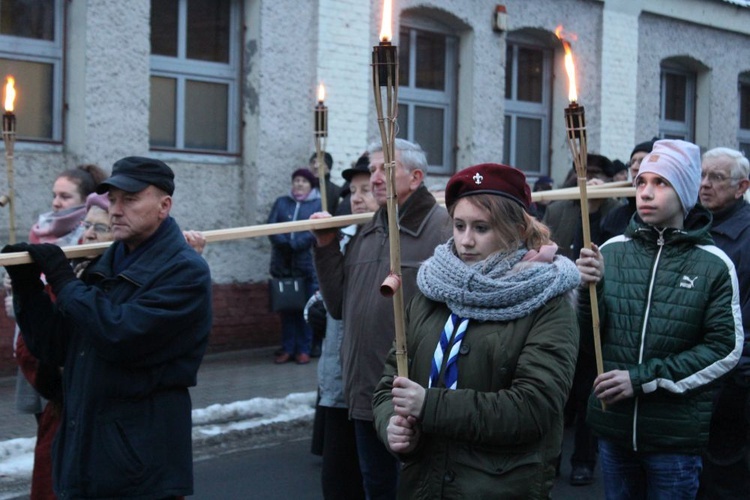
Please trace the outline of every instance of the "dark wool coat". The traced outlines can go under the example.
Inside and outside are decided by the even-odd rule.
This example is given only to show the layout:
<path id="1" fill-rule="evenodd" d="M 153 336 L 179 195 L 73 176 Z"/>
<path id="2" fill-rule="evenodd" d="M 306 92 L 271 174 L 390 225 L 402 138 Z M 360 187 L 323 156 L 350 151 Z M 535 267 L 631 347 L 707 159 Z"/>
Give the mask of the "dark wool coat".
<path id="1" fill-rule="evenodd" d="M 707 210 L 698 204 L 687 217 L 684 230 L 668 228 L 661 234 L 653 227 L 642 223 L 638 217 L 634 217 L 625 235 L 611 239 L 600 248 L 604 258 L 604 276 L 598 287 L 604 370 L 628 370 L 635 396 L 608 406 L 605 412 L 593 394 L 589 400 L 587 421 L 596 434 L 628 449 L 643 452 L 699 454 L 707 443 L 712 409 L 711 384 L 732 369 L 738 362 L 744 339 L 740 317 L 738 284 L 733 264 L 723 251 L 714 246 L 708 231 L 711 219 Z M 589 302 L 588 295 L 582 292 L 581 306 L 585 311 Z"/>
<path id="2" fill-rule="evenodd" d="M 41 361 L 63 366 L 64 405 L 61 423 L 53 448 L 53 475 L 55 490 L 59 498 L 125 498 L 154 499 L 193 494 L 191 402 L 188 387 L 195 386 L 198 369 L 207 345 L 212 320 L 211 305 L 211 279 L 207 264 L 186 242 L 177 224 L 170 218 L 164 222 L 151 246 L 120 274 L 113 275 L 113 258 L 120 242 L 115 242 L 89 270 L 84 281 L 72 280 L 60 290 L 54 304 L 45 292 L 34 292 L 22 297 L 15 296 L 17 317 L 29 350 Z"/>
<path id="3" fill-rule="evenodd" d="M 740 362 L 731 375 L 723 380 L 720 391 L 715 398 L 715 406 L 712 418 L 708 454 L 708 458 L 719 463 L 729 463 L 746 460 L 750 452 L 750 252 L 750 205 L 741 198 L 735 205 L 725 211 L 714 214 L 714 221 L 710 231 L 716 245 L 726 253 L 735 265 L 738 279 L 743 326 L 745 334 L 745 345 Z"/>
<path id="4" fill-rule="evenodd" d="M 486 322 L 470 321 L 459 352 L 458 369 L 458 388 L 454 390 L 438 387 L 427 389 L 420 423 L 422 432 L 418 447 L 412 454 L 400 456 L 404 463 L 399 482 L 399 498 L 416 499 L 462 498 L 469 499 L 547 499 L 554 480 L 555 468 L 553 463 L 560 453 L 563 427 L 563 411 L 575 370 L 578 342 L 578 327 L 575 308 L 570 295 L 552 298 L 541 308 L 525 317 L 510 321 Z M 407 350 L 409 357 L 409 378 L 427 387 L 434 353 L 450 311 L 445 304 L 436 302 L 418 294 L 407 307 Z M 397 372 L 393 348 L 373 398 L 375 425 L 382 441 L 387 444 L 387 424 L 393 412 L 391 392 L 393 378 Z"/>

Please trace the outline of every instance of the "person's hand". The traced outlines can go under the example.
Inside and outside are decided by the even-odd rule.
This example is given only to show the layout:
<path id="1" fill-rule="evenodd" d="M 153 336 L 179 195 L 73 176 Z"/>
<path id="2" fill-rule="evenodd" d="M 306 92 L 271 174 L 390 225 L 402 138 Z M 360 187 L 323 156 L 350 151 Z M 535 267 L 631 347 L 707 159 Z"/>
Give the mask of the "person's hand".
<path id="1" fill-rule="evenodd" d="M 392 394 L 392 401 L 395 413 L 403 417 L 413 417 L 417 419 L 421 418 L 422 409 L 425 397 L 425 389 L 417 383 L 405 377 L 398 376 L 394 379 L 391 392 Z"/>
<path id="2" fill-rule="evenodd" d="M 338 233 L 338 228 L 329 228 L 327 229 L 319 229 L 311 231 L 316 239 L 316 245 L 319 247 L 324 247 L 336 241 Z M 309 220 L 332 218 L 331 214 L 326 211 L 312 213 Z"/>
<path id="3" fill-rule="evenodd" d="M 629 373 L 627 370 L 614 370 L 598 375 L 594 382 L 594 395 L 606 404 L 612 404 L 625 399 L 633 397 L 634 393 Z"/>
<path id="4" fill-rule="evenodd" d="M 421 434 L 417 421 L 412 417 L 405 418 L 399 415 L 395 415 L 390 418 L 387 428 L 387 435 L 388 445 L 394 453 L 408 453 L 412 451 L 417 447 Z"/>
<path id="5" fill-rule="evenodd" d="M 581 275 L 582 284 L 597 283 L 601 280 L 604 274 L 604 260 L 598 246 L 592 243 L 592 249 L 582 248 L 580 252 L 580 256 L 576 261 L 576 265 Z"/>
<path id="6" fill-rule="evenodd" d="M 314 338 L 320 339 L 325 338 L 327 321 L 325 304 L 322 299 L 320 299 L 312 303 L 308 309 L 307 317 L 307 321 L 313 332 Z"/>
<path id="7" fill-rule="evenodd" d="M 204 236 L 200 231 L 192 230 L 183 231 L 183 235 L 185 238 L 187 243 L 200 255 L 202 254 L 206 244 L 206 240 Z"/>
<path id="8" fill-rule="evenodd" d="M 53 292 L 57 295 L 67 283 L 76 279 L 75 274 L 63 251 L 57 246 L 49 243 L 29 245 L 28 251 L 34 261 L 38 263 L 47 281 L 52 287 Z"/>
<path id="9" fill-rule="evenodd" d="M 6 266 L 6 271 L 15 290 L 22 293 L 39 289 L 43 289 L 44 286 L 40 279 L 41 271 L 41 267 L 35 262 L 30 263 Z M 2 253 L 8 253 L 27 252 L 30 246 L 28 243 L 17 243 L 19 244 L 7 245 L 2 248 Z"/>

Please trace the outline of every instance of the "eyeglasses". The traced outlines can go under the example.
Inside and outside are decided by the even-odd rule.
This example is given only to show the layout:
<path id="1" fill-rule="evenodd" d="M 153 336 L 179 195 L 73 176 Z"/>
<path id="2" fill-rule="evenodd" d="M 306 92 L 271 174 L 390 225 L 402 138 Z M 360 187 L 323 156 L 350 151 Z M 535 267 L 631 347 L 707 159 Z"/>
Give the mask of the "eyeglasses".
<path id="1" fill-rule="evenodd" d="M 86 221 L 81 221 L 81 225 L 84 229 L 84 231 L 88 231 L 89 229 L 93 228 L 94 232 L 101 234 L 106 234 L 111 232 L 111 228 L 107 225 L 102 223 L 93 223 Z"/>
<path id="2" fill-rule="evenodd" d="M 725 175 L 713 172 L 701 172 L 701 180 L 709 179 L 707 180 L 713 184 L 720 184 L 728 180 L 734 180 L 734 178 L 730 176 L 725 176 Z"/>

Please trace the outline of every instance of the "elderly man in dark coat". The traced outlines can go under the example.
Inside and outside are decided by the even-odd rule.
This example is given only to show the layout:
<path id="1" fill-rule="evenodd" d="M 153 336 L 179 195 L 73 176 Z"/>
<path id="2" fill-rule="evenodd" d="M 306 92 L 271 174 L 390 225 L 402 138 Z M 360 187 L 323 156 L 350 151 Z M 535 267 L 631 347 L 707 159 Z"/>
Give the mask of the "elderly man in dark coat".
<path id="1" fill-rule="evenodd" d="M 394 339 L 394 313 L 391 299 L 380 295 L 379 288 L 390 269 L 384 160 L 381 144 L 375 143 L 368 148 L 370 159 L 370 186 L 380 208 L 350 241 L 345 256 L 340 250 L 335 231 L 316 232 L 317 246 L 314 250 L 315 264 L 323 297 L 329 312 L 336 319 L 343 318 L 344 337 L 341 349 L 344 394 L 355 428 L 357 446 L 366 494 L 370 498 L 395 498 L 399 466 L 397 460 L 380 441 L 373 427 L 372 397 L 375 387 L 383 372 L 386 358 Z M 446 241 L 451 233 L 449 216 L 422 183 L 428 164 L 420 146 L 398 138 L 395 143 L 395 191 L 398 201 L 403 290 L 405 304 L 417 293 L 416 276 L 419 265 L 431 255 L 437 245 Z M 324 217 L 329 214 L 314 214 L 310 219 Z"/>
<path id="2" fill-rule="evenodd" d="M 703 457 L 703 470 L 698 498 L 750 499 L 750 339 L 748 335 L 750 331 L 750 256 L 747 251 L 750 244 L 750 206 L 744 198 L 750 184 L 750 162 L 738 151 L 722 147 L 707 151 L 703 156 L 699 196 L 701 204 L 712 212 L 713 220 L 710 232 L 715 244 L 729 256 L 735 266 L 739 283 L 740 302 L 745 340 L 743 354 L 737 367 L 725 378 L 716 392 L 714 412 L 712 416 L 708 448 Z"/>
<path id="3" fill-rule="evenodd" d="M 60 427 L 53 449 L 53 485 L 58 498 L 120 498 L 161 499 L 193 494 L 190 386 L 194 386 L 211 327 L 211 279 L 207 264 L 187 243 L 176 222 L 169 216 L 174 188 L 173 171 L 160 160 L 130 156 L 115 163 L 112 176 L 97 188 L 98 193 L 108 192 L 110 221 L 115 242 L 89 270 L 83 281 L 77 278 L 60 248 L 49 244 L 34 245 L 22 244 L 6 246 L 2 252 L 28 251 L 34 263 L 7 267 L 13 283 L 16 314 L 29 350 L 40 360 L 63 367 L 63 410 Z M 47 294 L 38 276 L 43 272 L 56 299 Z"/>

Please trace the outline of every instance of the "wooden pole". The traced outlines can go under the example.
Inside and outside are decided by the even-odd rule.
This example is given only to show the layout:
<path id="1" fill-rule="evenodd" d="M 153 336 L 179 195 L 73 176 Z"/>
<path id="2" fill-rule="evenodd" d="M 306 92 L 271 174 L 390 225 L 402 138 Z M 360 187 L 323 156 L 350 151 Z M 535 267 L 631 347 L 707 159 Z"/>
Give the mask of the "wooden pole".
<path id="1" fill-rule="evenodd" d="M 323 219 L 303 220 L 281 223 L 263 224 L 231 228 L 201 231 L 208 243 L 254 238 L 300 231 L 308 231 L 343 227 L 353 224 L 362 224 L 371 219 L 373 212 L 368 213 L 339 216 Z M 618 187 L 620 184 L 629 184 L 625 181 L 589 187 L 588 197 L 634 196 L 635 188 Z M 80 258 L 102 254 L 111 243 L 107 242 L 74 246 L 63 247 L 64 252 L 69 259 Z M 568 188 L 532 193 L 533 201 L 546 200 L 572 200 L 579 199 L 580 193 L 579 188 Z M 0 266 L 16 265 L 33 262 L 26 251 L 14 253 L 0 254 Z"/>
<path id="2" fill-rule="evenodd" d="M 565 111 L 567 135 L 569 145 L 573 158 L 578 181 L 582 222 L 583 238 L 583 244 L 585 248 L 591 248 L 590 226 L 588 205 L 587 166 L 587 146 L 584 108 L 573 102 Z M 600 321 L 598 307 L 598 297 L 595 283 L 589 283 L 589 290 L 597 374 L 603 374 L 603 365 L 600 332 Z M 601 407 L 606 408 L 603 402 Z"/>
<path id="3" fill-rule="evenodd" d="M 373 90 L 379 128 L 381 137 L 386 179 L 388 228 L 390 260 L 390 273 L 381 287 L 381 293 L 392 296 L 394 312 L 395 348 L 398 376 L 408 377 L 408 360 L 405 327 L 403 289 L 401 285 L 401 275 L 400 235 L 398 223 L 398 202 L 395 187 L 396 160 L 395 155 L 395 139 L 397 124 L 398 102 L 398 56 L 397 47 L 386 41 L 382 42 L 373 48 L 372 59 Z M 385 96 L 385 110 L 383 106 L 383 92 Z"/>
<path id="4" fill-rule="evenodd" d="M 16 122 L 15 115 L 11 112 L 7 112 L 3 113 L 2 133 L 5 146 L 6 166 L 8 189 L 8 193 L 4 196 L 2 201 L 7 202 L 9 210 L 9 244 L 14 244 L 16 241 L 15 200 L 14 177 L 14 149 L 16 130 Z M 0 203 L 0 205 L 5 205 L 5 203 Z"/>

